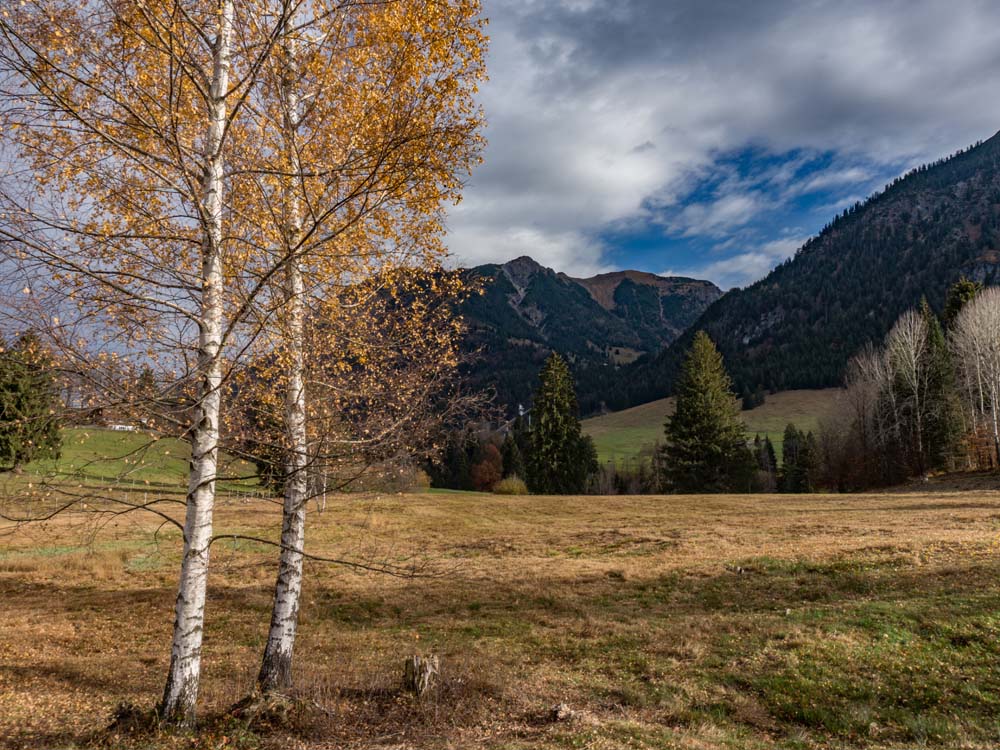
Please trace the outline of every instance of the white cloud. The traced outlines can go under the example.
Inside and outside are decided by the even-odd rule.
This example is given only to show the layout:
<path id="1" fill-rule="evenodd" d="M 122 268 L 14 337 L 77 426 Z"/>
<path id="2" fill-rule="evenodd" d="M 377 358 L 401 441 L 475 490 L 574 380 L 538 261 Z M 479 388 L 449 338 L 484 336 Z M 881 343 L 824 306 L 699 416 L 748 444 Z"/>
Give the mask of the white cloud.
<path id="1" fill-rule="evenodd" d="M 525 227 L 512 227 L 506 230 L 498 229 L 485 233 L 465 234 L 471 230 L 461 226 L 450 233 L 453 252 L 453 261 L 460 266 L 468 266 L 491 262 L 503 262 L 526 254 L 547 266 L 562 270 L 571 269 L 574 275 L 585 277 L 616 269 L 599 261 L 601 250 L 582 233 L 568 232 L 562 234 Z M 463 254 L 457 247 L 474 247 L 475 253 Z"/>
<path id="2" fill-rule="evenodd" d="M 665 271 L 662 275 L 677 275 L 710 280 L 724 290 L 745 286 L 762 277 L 776 265 L 793 255 L 809 238 L 789 236 L 763 243 L 748 251 L 738 252 L 725 258 L 692 267 Z"/>
<path id="3" fill-rule="evenodd" d="M 764 200 L 758 193 L 724 195 L 711 203 L 695 203 L 685 206 L 672 224 L 673 228 L 685 237 L 702 236 L 721 237 L 736 228 L 747 224 L 763 208 Z"/>
<path id="4" fill-rule="evenodd" d="M 872 180 L 873 176 L 870 170 L 862 167 L 855 166 L 839 169 L 835 168 L 814 173 L 810 175 L 801 182 L 792 186 L 788 195 L 801 195 L 837 187 L 855 187 L 866 184 Z"/>
<path id="5" fill-rule="evenodd" d="M 676 232 L 718 237 L 744 224 L 760 206 L 761 197 L 733 186 L 683 209 L 677 205 L 698 175 L 710 171 L 721 155 L 750 145 L 769 153 L 833 151 L 837 156 L 827 170 L 796 187 L 796 164 L 777 166 L 770 178 L 777 186 L 791 186 L 784 199 L 797 192 L 841 188 L 870 180 L 889 164 L 935 158 L 992 133 L 1000 122 L 1000 98 L 994 94 L 1000 71 L 1000 4 L 987 0 L 917 0 L 876 3 L 867 0 L 803 3 L 792 0 L 732 4 L 702 0 L 485 0 L 492 41 L 489 83 L 482 88 L 489 146 L 460 207 L 450 214 L 451 244 L 456 256 L 469 262 L 502 261 L 522 252 L 575 276 L 603 266 L 604 247 L 592 237 L 605 228 L 648 219 L 649 207 L 673 207 L 682 217 Z M 748 252 L 732 257 L 727 274 L 759 267 L 767 252 Z"/>
<path id="6" fill-rule="evenodd" d="M 737 254 L 724 259 L 693 268 L 677 272 L 678 275 L 710 280 L 724 290 L 745 285 L 748 280 L 757 279 L 763 276 L 775 265 L 774 257 L 762 252 L 749 252 Z"/>

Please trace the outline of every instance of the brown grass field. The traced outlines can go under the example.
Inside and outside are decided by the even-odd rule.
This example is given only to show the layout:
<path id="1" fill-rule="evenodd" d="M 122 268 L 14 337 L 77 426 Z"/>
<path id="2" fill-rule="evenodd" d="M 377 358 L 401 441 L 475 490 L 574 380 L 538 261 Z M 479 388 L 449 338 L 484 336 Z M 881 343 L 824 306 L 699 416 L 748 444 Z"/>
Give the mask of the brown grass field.
<path id="1" fill-rule="evenodd" d="M 262 545 L 219 541 L 213 552 L 201 702 L 202 732 L 193 736 L 155 729 L 105 731 L 121 700 L 149 708 L 158 699 L 167 664 L 179 538 L 139 515 L 98 528 L 92 517 L 63 517 L 44 525 L 0 530 L 0 748 L 484 748 L 537 750 L 563 748 L 995 748 L 1000 745 L 1000 495 L 996 480 L 984 477 L 978 490 L 940 483 L 887 494 L 844 496 L 501 497 L 467 494 L 344 496 L 310 519 L 310 552 L 364 559 L 427 558 L 437 575 L 418 579 L 391 578 L 318 563 L 309 564 L 297 651 L 298 703 L 282 723 L 252 724 L 226 711 L 248 692 L 265 638 L 275 566 L 273 551 Z M 228 499 L 217 511 L 218 530 L 277 538 L 279 509 L 270 503 Z M 442 683 L 435 694 L 418 701 L 398 691 L 403 657 L 434 652 L 442 656 Z M 548 710 L 561 701 L 579 713 L 573 721 L 553 721 Z"/>

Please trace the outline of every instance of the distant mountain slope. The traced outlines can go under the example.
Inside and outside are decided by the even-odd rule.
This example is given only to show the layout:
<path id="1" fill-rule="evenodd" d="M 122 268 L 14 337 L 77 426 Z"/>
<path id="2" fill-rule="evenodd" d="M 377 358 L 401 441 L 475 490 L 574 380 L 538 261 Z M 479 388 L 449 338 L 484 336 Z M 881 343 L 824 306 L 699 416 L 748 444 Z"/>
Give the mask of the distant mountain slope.
<path id="1" fill-rule="evenodd" d="M 574 279 L 544 267 L 526 256 L 501 265 L 493 264 L 468 269 L 468 274 L 489 280 L 482 295 L 474 297 L 464 304 L 461 313 L 469 326 L 468 347 L 480 350 L 482 356 L 469 372 L 474 386 L 496 388 L 498 401 L 512 411 L 521 403 L 527 406 L 537 382 L 537 373 L 550 351 L 558 351 L 569 359 L 577 380 L 582 412 L 587 413 L 600 407 L 604 383 L 617 366 L 657 352 L 670 343 L 722 293 L 712 283 L 683 278 L 667 278 L 634 271 L 615 272 L 588 279 Z"/>
<path id="2" fill-rule="evenodd" d="M 585 419 L 582 423 L 583 431 L 593 438 L 601 461 L 622 461 L 651 457 L 656 443 L 664 441 L 664 421 L 675 412 L 675 399 L 671 397 L 649 402 L 624 410 Z M 841 391 L 837 389 L 788 391 L 769 396 L 764 404 L 748 411 L 741 412 L 740 416 L 750 435 L 768 435 L 781 458 L 783 446 L 783 431 L 790 422 L 803 431 L 816 431 L 821 421 L 835 411 Z"/>
<path id="3" fill-rule="evenodd" d="M 696 320 L 707 305 L 721 297 L 721 291 L 710 282 L 680 277 L 663 277 L 644 272 L 629 270 L 602 274 L 589 278 L 574 280 L 584 287 L 600 305 L 625 321 L 631 328 L 654 351 L 681 335 Z"/>
<path id="4" fill-rule="evenodd" d="M 739 388 L 764 387 L 773 390 L 828 387 L 841 382 L 846 361 L 868 341 L 882 338 L 900 314 L 926 296 L 934 309 L 940 309 L 948 286 L 963 275 L 990 284 L 1000 283 L 1000 134 L 952 157 L 918 169 L 901 178 L 875 196 L 845 212 L 801 248 L 797 255 L 748 288 L 729 292 L 708 308 L 690 330 L 659 355 L 630 368 L 617 383 L 608 385 L 610 407 L 623 408 L 667 395 L 694 330 L 705 329 L 718 345 Z"/>

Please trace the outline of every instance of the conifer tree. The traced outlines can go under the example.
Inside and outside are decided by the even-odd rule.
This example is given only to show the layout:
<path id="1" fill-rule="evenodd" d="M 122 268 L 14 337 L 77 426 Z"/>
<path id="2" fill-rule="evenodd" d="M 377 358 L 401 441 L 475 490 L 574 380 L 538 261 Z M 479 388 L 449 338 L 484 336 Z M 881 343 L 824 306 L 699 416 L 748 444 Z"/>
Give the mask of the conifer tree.
<path id="1" fill-rule="evenodd" d="M 816 491 L 820 467 L 820 455 L 819 446 L 813 433 L 811 431 L 803 436 L 799 457 L 799 492 L 808 493 Z"/>
<path id="2" fill-rule="evenodd" d="M 8 350 L 0 346 L 0 465 L 18 473 L 25 463 L 40 458 L 58 458 L 61 442 L 57 410 L 59 397 L 52 358 L 43 348 L 37 336 L 29 332 L 24 334 Z"/>
<path id="3" fill-rule="evenodd" d="M 534 397 L 532 412 L 533 419 L 526 465 L 528 486 L 532 492 L 542 494 L 573 494 L 582 492 L 590 475 L 598 470 L 596 451 L 590 438 L 582 434 L 578 416 L 578 409 L 572 378 L 565 362 L 559 354 L 554 352 L 548 359 L 540 375 L 540 385 Z"/>
<path id="4" fill-rule="evenodd" d="M 940 322 L 925 299 L 921 306 L 921 312 L 927 324 L 928 338 L 926 351 L 927 363 L 927 395 L 925 400 L 927 412 L 926 418 L 925 465 L 930 469 L 950 469 L 958 452 L 963 428 L 960 402 L 957 389 L 954 366 Z M 959 288 L 961 281 L 951 289 Z"/>
<path id="5" fill-rule="evenodd" d="M 757 471 L 756 490 L 766 492 L 772 492 L 777 489 L 777 463 L 775 451 L 770 438 L 766 434 L 763 438 L 759 434 L 755 435 L 753 450 Z"/>
<path id="6" fill-rule="evenodd" d="M 748 447 L 745 427 L 738 417 L 739 410 L 730 379 L 724 368 L 721 355 L 705 332 L 699 331 L 695 336 L 675 386 L 677 405 L 676 412 L 665 424 L 665 444 L 662 449 L 662 463 L 666 490 L 685 492 L 712 492 L 745 491 L 749 488 L 754 468 L 753 457 Z"/>
<path id="7" fill-rule="evenodd" d="M 974 299 L 983 289 L 981 284 L 963 277 L 948 289 L 943 312 L 943 319 L 946 329 L 951 330 L 959 314 L 966 303 Z"/>
<path id="8" fill-rule="evenodd" d="M 765 435 L 763 449 L 770 472 L 776 476 L 778 464 L 775 449 L 769 435 Z"/>
<path id="9" fill-rule="evenodd" d="M 819 446 L 812 432 L 804 433 L 791 423 L 786 426 L 784 434 L 782 471 L 780 484 L 782 492 L 791 493 L 806 493 L 815 491 L 820 468 L 820 453 Z"/>
<path id="10" fill-rule="evenodd" d="M 454 489 L 465 490 L 472 490 L 471 465 L 475 452 L 478 448 L 478 444 L 473 435 L 466 429 L 452 435 L 448 444 L 443 468 L 447 475 L 443 486 Z"/>
<path id="11" fill-rule="evenodd" d="M 803 436 L 794 424 L 789 423 L 784 430 L 783 439 L 783 457 L 780 481 L 781 492 L 792 493 L 801 491 L 802 478 L 800 464 L 800 453 L 802 452 Z"/>
<path id="12" fill-rule="evenodd" d="M 521 478 L 525 475 L 524 459 L 516 432 L 517 428 L 516 425 L 506 436 L 501 446 L 501 450 L 503 470 L 503 477 L 508 477 L 515 476 Z"/>

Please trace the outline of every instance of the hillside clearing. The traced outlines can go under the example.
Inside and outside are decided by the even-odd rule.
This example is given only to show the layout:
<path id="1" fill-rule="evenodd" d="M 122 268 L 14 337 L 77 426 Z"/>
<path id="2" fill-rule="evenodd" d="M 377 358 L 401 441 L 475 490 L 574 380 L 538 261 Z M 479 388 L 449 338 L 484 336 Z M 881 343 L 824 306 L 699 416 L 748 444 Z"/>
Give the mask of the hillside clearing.
<path id="1" fill-rule="evenodd" d="M 49 480 L 58 482 L 77 481 L 89 486 L 101 486 L 113 483 L 116 488 L 139 489 L 149 487 L 182 491 L 187 482 L 190 447 L 187 442 L 174 438 L 157 436 L 141 431 L 118 431 L 100 427 L 70 427 L 62 430 L 62 444 L 60 458 L 40 460 L 27 464 L 22 477 L 0 474 L 0 494 L 9 482 Z M 248 490 L 255 488 L 254 469 L 249 463 L 224 454 L 220 458 L 220 476 L 229 478 L 219 482 L 221 489 Z"/>
<path id="2" fill-rule="evenodd" d="M 583 431 L 594 439 L 600 462 L 628 460 L 651 455 L 654 445 L 663 438 L 663 425 L 666 418 L 675 409 L 674 398 L 665 398 L 621 411 L 582 420 Z M 764 404 L 750 411 L 740 412 L 751 436 L 757 434 L 770 436 L 780 460 L 785 426 L 791 422 L 802 431 L 816 431 L 822 418 L 832 413 L 836 407 L 837 389 L 787 391 L 768 395 Z"/>
<path id="3" fill-rule="evenodd" d="M 140 516 L 126 517 L 96 532 L 92 516 L 69 517 L 4 533 L 0 565 L 0 747 L 74 747 L 105 742 L 112 747 L 509 748 L 552 750 L 559 748 L 994 748 L 999 743 L 1000 677 L 995 667 L 1000 656 L 1000 491 L 936 491 L 933 486 L 906 493 L 840 496 L 510 497 L 452 494 L 341 497 L 309 521 L 310 552 L 368 559 L 427 558 L 441 575 L 417 580 L 362 574 L 315 563 L 309 565 L 298 646 L 298 690 L 323 710 L 293 736 L 253 734 L 236 721 L 212 718 L 249 691 L 266 632 L 274 573 L 274 552 L 258 542 L 219 541 L 213 554 L 202 701 L 207 730 L 198 741 L 170 734 L 98 736 L 119 700 L 150 707 L 158 697 L 167 661 L 178 552 L 177 535 Z M 273 503 L 223 500 L 217 518 L 218 531 L 277 538 L 280 508 Z M 402 661 L 408 653 L 440 653 L 445 679 L 441 692 L 421 704 L 397 693 Z M 559 701 L 582 713 L 577 722 L 552 722 L 548 710 Z"/>

